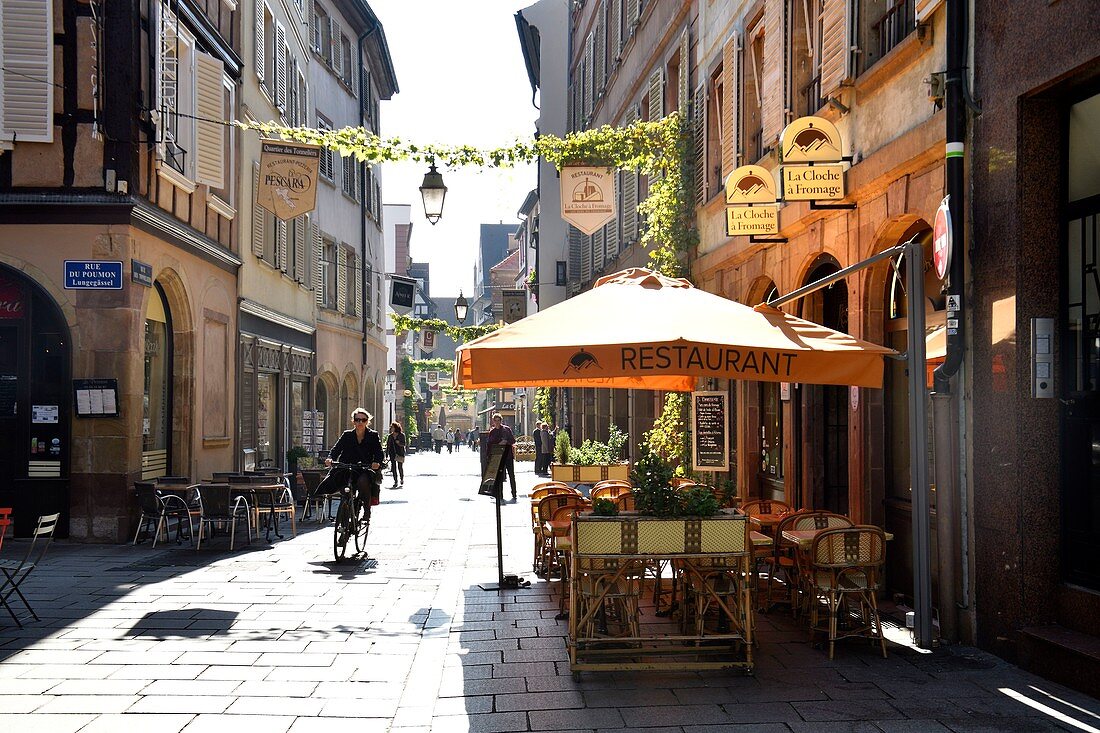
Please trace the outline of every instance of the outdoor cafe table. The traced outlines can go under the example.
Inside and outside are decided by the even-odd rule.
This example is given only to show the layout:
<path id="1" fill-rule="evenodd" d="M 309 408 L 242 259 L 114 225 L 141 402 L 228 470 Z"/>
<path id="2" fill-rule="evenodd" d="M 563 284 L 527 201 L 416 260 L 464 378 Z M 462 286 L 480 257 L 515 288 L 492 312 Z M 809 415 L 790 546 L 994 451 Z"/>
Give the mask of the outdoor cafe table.
<path id="1" fill-rule="evenodd" d="M 751 579 L 753 547 L 757 539 L 749 534 L 746 516 L 726 511 L 714 517 L 665 519 L 625 512 L 613 517 L 597 517 L 585 512 L 575 516 L 571 526 L 570 604 L 568 650 L 573 677 L 584 671 L 741 669 L 751 673 L 753 666 L 753 612 Z M 672 560 L 710 606 L 729 622 L 728 629 L 696 634 L 662 634 L 638 632 L 636 636 L 598 636 L 591 621 L 600 613 L 605 600 L 623 578 L 641 575 L 644 567 L 663 560 Z M 718 589 L 710 581 L 721 572 L 732 580 L 732 588 Z M 684 608 L 683 613 L 692 613 L 694 609 Z M 591 592 L 582 600 L 586 588 Z"/>
<path id="2" fill-rule="evenodd" d="M 277 498 L 287 488 L 284 483 L 255 484 L 251 483 L 228 483 L 233 493 L 251 495 L 257 518 L 261 504 L 267 509 L 270 521 L 264 538 L 269 541 L 272 530 L 274 530 L 276 537 L 281 539 L 285 537 L 279 532 L 276 505 Z M 200 489 L 205 485 L 212 485 L 205 482 L 187 487 L 187 490 Z M 215 483 L 222 485 L 220 481 Z"/>

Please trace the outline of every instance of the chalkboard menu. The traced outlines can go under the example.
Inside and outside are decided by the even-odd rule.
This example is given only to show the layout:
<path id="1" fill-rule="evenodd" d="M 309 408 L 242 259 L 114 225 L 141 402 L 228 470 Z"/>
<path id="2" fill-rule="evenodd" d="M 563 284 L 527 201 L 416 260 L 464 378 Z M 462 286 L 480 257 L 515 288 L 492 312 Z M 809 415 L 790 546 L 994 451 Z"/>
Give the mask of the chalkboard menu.
<path id="1" fill-rule="evenodd" d="M 727 394 L 723 392 L 692 392 L 693 459 L 693 471 L 725 471 L 729 469 L 729 455 Z"/>

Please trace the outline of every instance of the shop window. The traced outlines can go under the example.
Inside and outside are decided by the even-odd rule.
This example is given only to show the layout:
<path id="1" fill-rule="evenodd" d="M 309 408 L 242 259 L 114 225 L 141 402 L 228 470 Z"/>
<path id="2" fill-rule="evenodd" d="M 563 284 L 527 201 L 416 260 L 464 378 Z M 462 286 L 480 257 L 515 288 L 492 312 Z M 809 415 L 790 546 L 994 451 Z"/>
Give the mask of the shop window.
<path id="1" fill-rule="evenodd" d="M 821 28 L 820 3 L 809 0 L 790 0 L 788 9 L 790 41 L 788 46 L 790 77 L 788 108 L 799 111 L 799 115 L 815 115 L 822 105 L 820 68 L 821 48 Z"/>
<path id="2" fill-rule="evenodd" d="M 256 457 L 258 466 L 273 465 L 280 465 L 279 456 L 279 446 L 278 389 L 279 375 L 272 373 L 261 372 L 256 375 Z"/>
<path id="3" fill-rule="evenodd" d="M 783 415 L 779 383 L 759 383 L 760 435 L 761 475 L 766 479 L 781 482 L 783 478 Z"/>
<path id="4" fill-rule="evenodd" d="M 861 72 L 869 68 L 907 37 L 916 28 L 914 0 L 860 0 L 857 12 L 857 33 L 856 44 L 861 52 L 857 57 Z"/>
<path id="5" fill-rule="evenodd" d="M 709 93 L 707 99 L 705 169 L 707 198 L 724 191 L 722 171 L 724 147 L 733 142 L 724 140 L 724 131 L 722 123 L 724 98 L 723 67 L 719 67 L 709 79 Z"/>
<path id="6" fill-rule="evenodd" d="M 290 398 L 290 435 L 289 439 L 291 446 L 302 446 L 307 444 L 303 439 L 303 413 L 306 408 L 306 395 L 308 391 L 308 383 L 303 380 L 295 379 L 291 381 Z"/>

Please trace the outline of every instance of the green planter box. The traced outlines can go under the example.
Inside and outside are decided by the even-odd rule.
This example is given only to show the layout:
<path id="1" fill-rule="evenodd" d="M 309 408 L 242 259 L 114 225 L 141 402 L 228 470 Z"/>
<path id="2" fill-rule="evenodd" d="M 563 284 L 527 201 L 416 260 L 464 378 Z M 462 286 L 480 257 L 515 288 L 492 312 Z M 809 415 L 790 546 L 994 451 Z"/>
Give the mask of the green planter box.
<path id="1" fill-rule="evenodd" d="M 572 464 L 555 464 L 551 466 L 551 476 L 553 480 L 569 483 L 580 483 L 593 484 L 602 480 L 616 479 L 629 481 L 630 463 L 621 463 L 619 464 L 605 464 L 585 466 Z"/>

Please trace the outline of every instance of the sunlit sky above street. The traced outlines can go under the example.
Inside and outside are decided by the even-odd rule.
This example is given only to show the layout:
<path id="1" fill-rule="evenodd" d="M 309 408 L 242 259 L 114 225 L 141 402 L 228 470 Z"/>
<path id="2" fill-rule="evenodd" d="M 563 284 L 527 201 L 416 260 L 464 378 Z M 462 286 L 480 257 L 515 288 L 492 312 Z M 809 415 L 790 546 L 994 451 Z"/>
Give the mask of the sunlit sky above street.
<path id="1" fill-rule="evenodd" d="M 534 0 L 479 0 L 459 3 L 454 0 L 369 0 L 385 29 L 400 89 L 391 101 L 382 103 L 382 134 L 423 143 L 469 144 L 482 148 L 498 147 L 532 136 L 538 112 L 534 106 L 514 21 L 514 13 Z M 468 296 L 473 290 L 473 274 L 480 223 L 519 222 L 516 214 L 526 195 L 537 183 L 533 164 L 502 171 L 474 169 L 441 170 L 448 189 L 442 221 L 433 227 L 424 217 L 418 188 L 428 167 L 422 164 L 388 164 L 383 170 L 383 202 L 412 204 L 413 231 L 411 243 L 413 260 L 431 262 L 431 291 L 433 296 L 456 296 L 461 287 Z"/>

